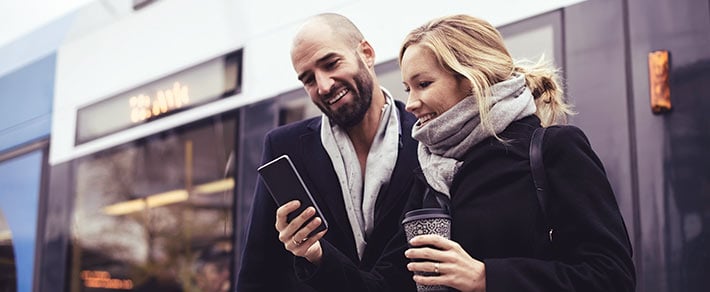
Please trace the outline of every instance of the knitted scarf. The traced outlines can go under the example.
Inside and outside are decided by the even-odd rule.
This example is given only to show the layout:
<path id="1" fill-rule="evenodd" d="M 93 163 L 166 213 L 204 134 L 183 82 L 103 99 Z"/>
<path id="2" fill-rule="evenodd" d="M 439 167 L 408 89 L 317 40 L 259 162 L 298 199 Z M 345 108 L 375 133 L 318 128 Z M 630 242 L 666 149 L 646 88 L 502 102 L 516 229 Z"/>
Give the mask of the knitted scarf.
<path id="1" fill-rule="evenodd" d="M 451 108 L 437 117 L 422 125 L 415 124 L 412 131 L 412 137 L 420 142 L 418 149 L 418 158 L 428 184 L 437 191 L 451 197 L 450 189 L 454 176 L 461 166 L 463 157 L 473 146 L 492 135 L 490 131 L 481 125 L 478 107 L 474 96 L 467 96 Z M 535 113 L 536 109 L 532 94 L 525 84 L 525 76 L 515 72 L 510 79 L 494 84 L 491 88 L 491 96 L 487 97 L 490 102 L 489 118 L 492 129 L 497 135 L 513 122 Z"/>

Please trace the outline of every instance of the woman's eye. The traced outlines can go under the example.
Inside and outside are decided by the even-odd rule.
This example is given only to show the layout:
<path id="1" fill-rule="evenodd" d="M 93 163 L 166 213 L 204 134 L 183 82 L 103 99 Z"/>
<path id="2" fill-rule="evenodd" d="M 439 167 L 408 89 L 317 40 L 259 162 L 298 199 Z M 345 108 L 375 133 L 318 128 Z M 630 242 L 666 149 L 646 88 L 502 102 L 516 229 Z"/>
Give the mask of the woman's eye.
<path id="1" fill-rule="evenodd" d="M 423 82 L 419 82 L 419 86 L 423 88 L 425 88 L 429 86 L 432 82 L 428 81 L 421 81 Z"/>
<path id="2" fill-rule="evenodd" d="M 409 87 L 405 87 L 404 90 L 404 92 L 409 93 L 410 92 L 410 88 Z"/>

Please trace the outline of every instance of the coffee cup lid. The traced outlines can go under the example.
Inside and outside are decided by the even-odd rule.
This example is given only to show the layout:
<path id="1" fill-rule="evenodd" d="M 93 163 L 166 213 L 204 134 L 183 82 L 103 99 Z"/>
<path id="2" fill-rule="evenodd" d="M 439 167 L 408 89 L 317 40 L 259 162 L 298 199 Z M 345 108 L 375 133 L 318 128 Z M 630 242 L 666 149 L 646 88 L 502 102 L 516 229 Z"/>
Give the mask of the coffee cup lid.
<path id="1" fill-rule="evenodd" d="M 445 209 L 439 208 L 425 208 L 421 209 L 418 209 L 407 212 L 404 217 L 402 224 L 416 220 L 432 218 L 443 218 L 451 220 L 450 216 Z"/>

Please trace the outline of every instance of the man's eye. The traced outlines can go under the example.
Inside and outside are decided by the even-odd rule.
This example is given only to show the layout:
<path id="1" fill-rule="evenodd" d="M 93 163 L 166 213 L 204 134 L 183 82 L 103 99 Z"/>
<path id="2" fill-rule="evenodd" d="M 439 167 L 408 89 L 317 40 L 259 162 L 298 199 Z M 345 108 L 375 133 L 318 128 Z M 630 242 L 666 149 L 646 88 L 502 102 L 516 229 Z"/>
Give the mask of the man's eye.
<path id="1" fill-rule="evenodd" d="M 339 60 L 336 60 L 326 63 L 326 68 L 331 69 L 335 68 L 338 64 Z"/>

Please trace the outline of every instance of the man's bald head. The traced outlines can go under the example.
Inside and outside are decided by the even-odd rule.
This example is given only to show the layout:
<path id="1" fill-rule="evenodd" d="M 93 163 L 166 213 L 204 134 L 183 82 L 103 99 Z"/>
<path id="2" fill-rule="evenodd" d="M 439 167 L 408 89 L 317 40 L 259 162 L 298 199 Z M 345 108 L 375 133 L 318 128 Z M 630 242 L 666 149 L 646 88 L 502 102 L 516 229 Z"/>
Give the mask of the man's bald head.
<path id="1" fill-rule="evenodd" d="M 323 33 L 326 27 L 330 36 L 339 38 L 342 42 L 350 47 L 355 48 L 364 38 L 360 30 L 347 18 L 339 14 L 333 13 L 322 13 L 314 16 L 308 19 L 302 26 L 294 39 L 293 46 L 294 47 L 306 37 L 314 33 Z"/>
<path id="2" fill-rule="evenodd" d="M 385 101 L 384 96 L 376 80 L 374 69 L 375 53 L 369 43 L 365 41 L 361 33 L 349 19 L 337 14 L 328 13 L 316 15 L 308 19 L 300 29 L 294 39 L 291 54 L 292 64 L 297 75 L 314 104 L 336 124 L 345 128 L 351 128 L 361 123 L 366 113 L 371 110 L 373 95 L 377 101 L 377 110 L 381 109 Z"/>

